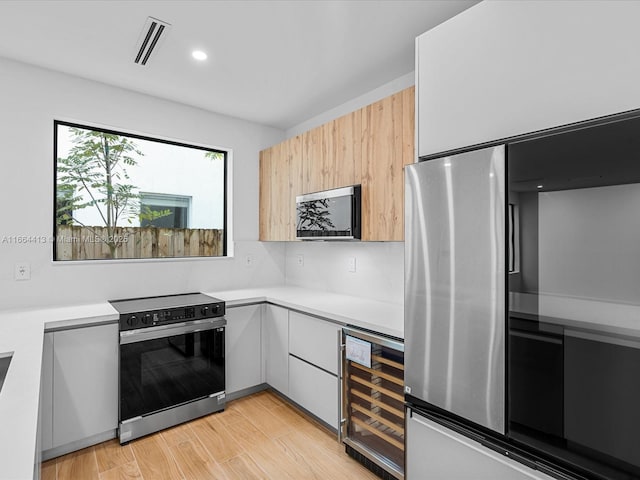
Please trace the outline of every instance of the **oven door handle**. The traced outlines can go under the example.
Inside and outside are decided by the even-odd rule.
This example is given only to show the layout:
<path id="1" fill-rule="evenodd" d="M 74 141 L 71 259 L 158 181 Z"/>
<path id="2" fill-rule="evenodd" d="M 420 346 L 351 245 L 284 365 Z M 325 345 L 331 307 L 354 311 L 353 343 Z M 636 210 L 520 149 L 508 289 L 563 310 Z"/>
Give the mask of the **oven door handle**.
<path id="1" fill-rule="evenodd" d="M 223 318 L 218 317 L 213 319 L 198 320 L 191 322 L 184 322 L 176 324 L 159 326 L 133 330 L 124 331 L 120 332 L 120 345 L 130 344 L 150 340 L 192 333 L 220 328 L 224 328 L 227 321 Z"/>

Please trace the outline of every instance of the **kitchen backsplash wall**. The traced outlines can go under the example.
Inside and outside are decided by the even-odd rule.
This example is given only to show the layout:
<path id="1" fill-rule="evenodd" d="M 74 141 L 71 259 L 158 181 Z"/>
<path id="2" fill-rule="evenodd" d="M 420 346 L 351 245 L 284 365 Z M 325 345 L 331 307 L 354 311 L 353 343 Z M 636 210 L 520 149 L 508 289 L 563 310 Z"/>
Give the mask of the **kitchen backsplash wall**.
<path id="1" fill-rule="evenodd" d="M 404 293 L 404 242 L 287 242 L 286 246 L 285 261 L 285 273 L 287 285 L 294 285 L 395 303 L 402 303 Z M 355 272 L 350 271 L 353 260 L 355 258 Z"/>

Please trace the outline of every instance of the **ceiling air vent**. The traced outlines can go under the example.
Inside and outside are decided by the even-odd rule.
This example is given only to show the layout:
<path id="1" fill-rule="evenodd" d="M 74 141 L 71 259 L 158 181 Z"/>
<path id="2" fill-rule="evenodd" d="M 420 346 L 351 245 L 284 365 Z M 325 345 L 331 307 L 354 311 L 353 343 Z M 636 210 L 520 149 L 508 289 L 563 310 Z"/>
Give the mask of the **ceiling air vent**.
<path id="1" fill-rule="evenodd" d="M 146 21 L 137 44 L 136 53 L 134 62 L 142 66 L 146 65 L 151 55 L 158 46 L 160 41 L 165 37 L 171 25 L 167 23 L 152 17 L 148 17 Z"/>

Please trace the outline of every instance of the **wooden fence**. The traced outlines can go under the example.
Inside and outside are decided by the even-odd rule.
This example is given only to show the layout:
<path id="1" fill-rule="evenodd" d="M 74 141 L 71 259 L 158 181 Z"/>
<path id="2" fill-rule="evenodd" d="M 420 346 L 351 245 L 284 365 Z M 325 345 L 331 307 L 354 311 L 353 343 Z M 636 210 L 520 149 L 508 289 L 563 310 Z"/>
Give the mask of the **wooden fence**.
<path id="1" fill-rule="evenodd" d="M 56 241 L 56 260 L 84 260 L 117 258 L 121 259 L 142 258 L 159 258 L 209 256 L 223 256 L 223 230 L 213 229 L 184 229 L 145 227 L 117 227 L 111 239 L 106 227 L 85 227 L 65 225 L 58 225 Z M 108 243 L 109 239 L 113 240 L 114 254 Z"/>

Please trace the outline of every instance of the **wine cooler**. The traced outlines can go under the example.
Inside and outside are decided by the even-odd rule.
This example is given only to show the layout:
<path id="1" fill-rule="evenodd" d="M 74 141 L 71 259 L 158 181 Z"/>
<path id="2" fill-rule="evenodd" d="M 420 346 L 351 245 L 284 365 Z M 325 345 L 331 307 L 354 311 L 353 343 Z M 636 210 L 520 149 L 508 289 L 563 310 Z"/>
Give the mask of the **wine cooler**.
<path id="1" fill-rule="evenodd" d="M 404 431 L 405 419 L 403 386 L 404 382 L 404 345 L 401 339 L 386 337 L 345 326 L 342 333 L 342 413 L 340 435 L 348 454 L 384 479 L 404 479 Z"/>

